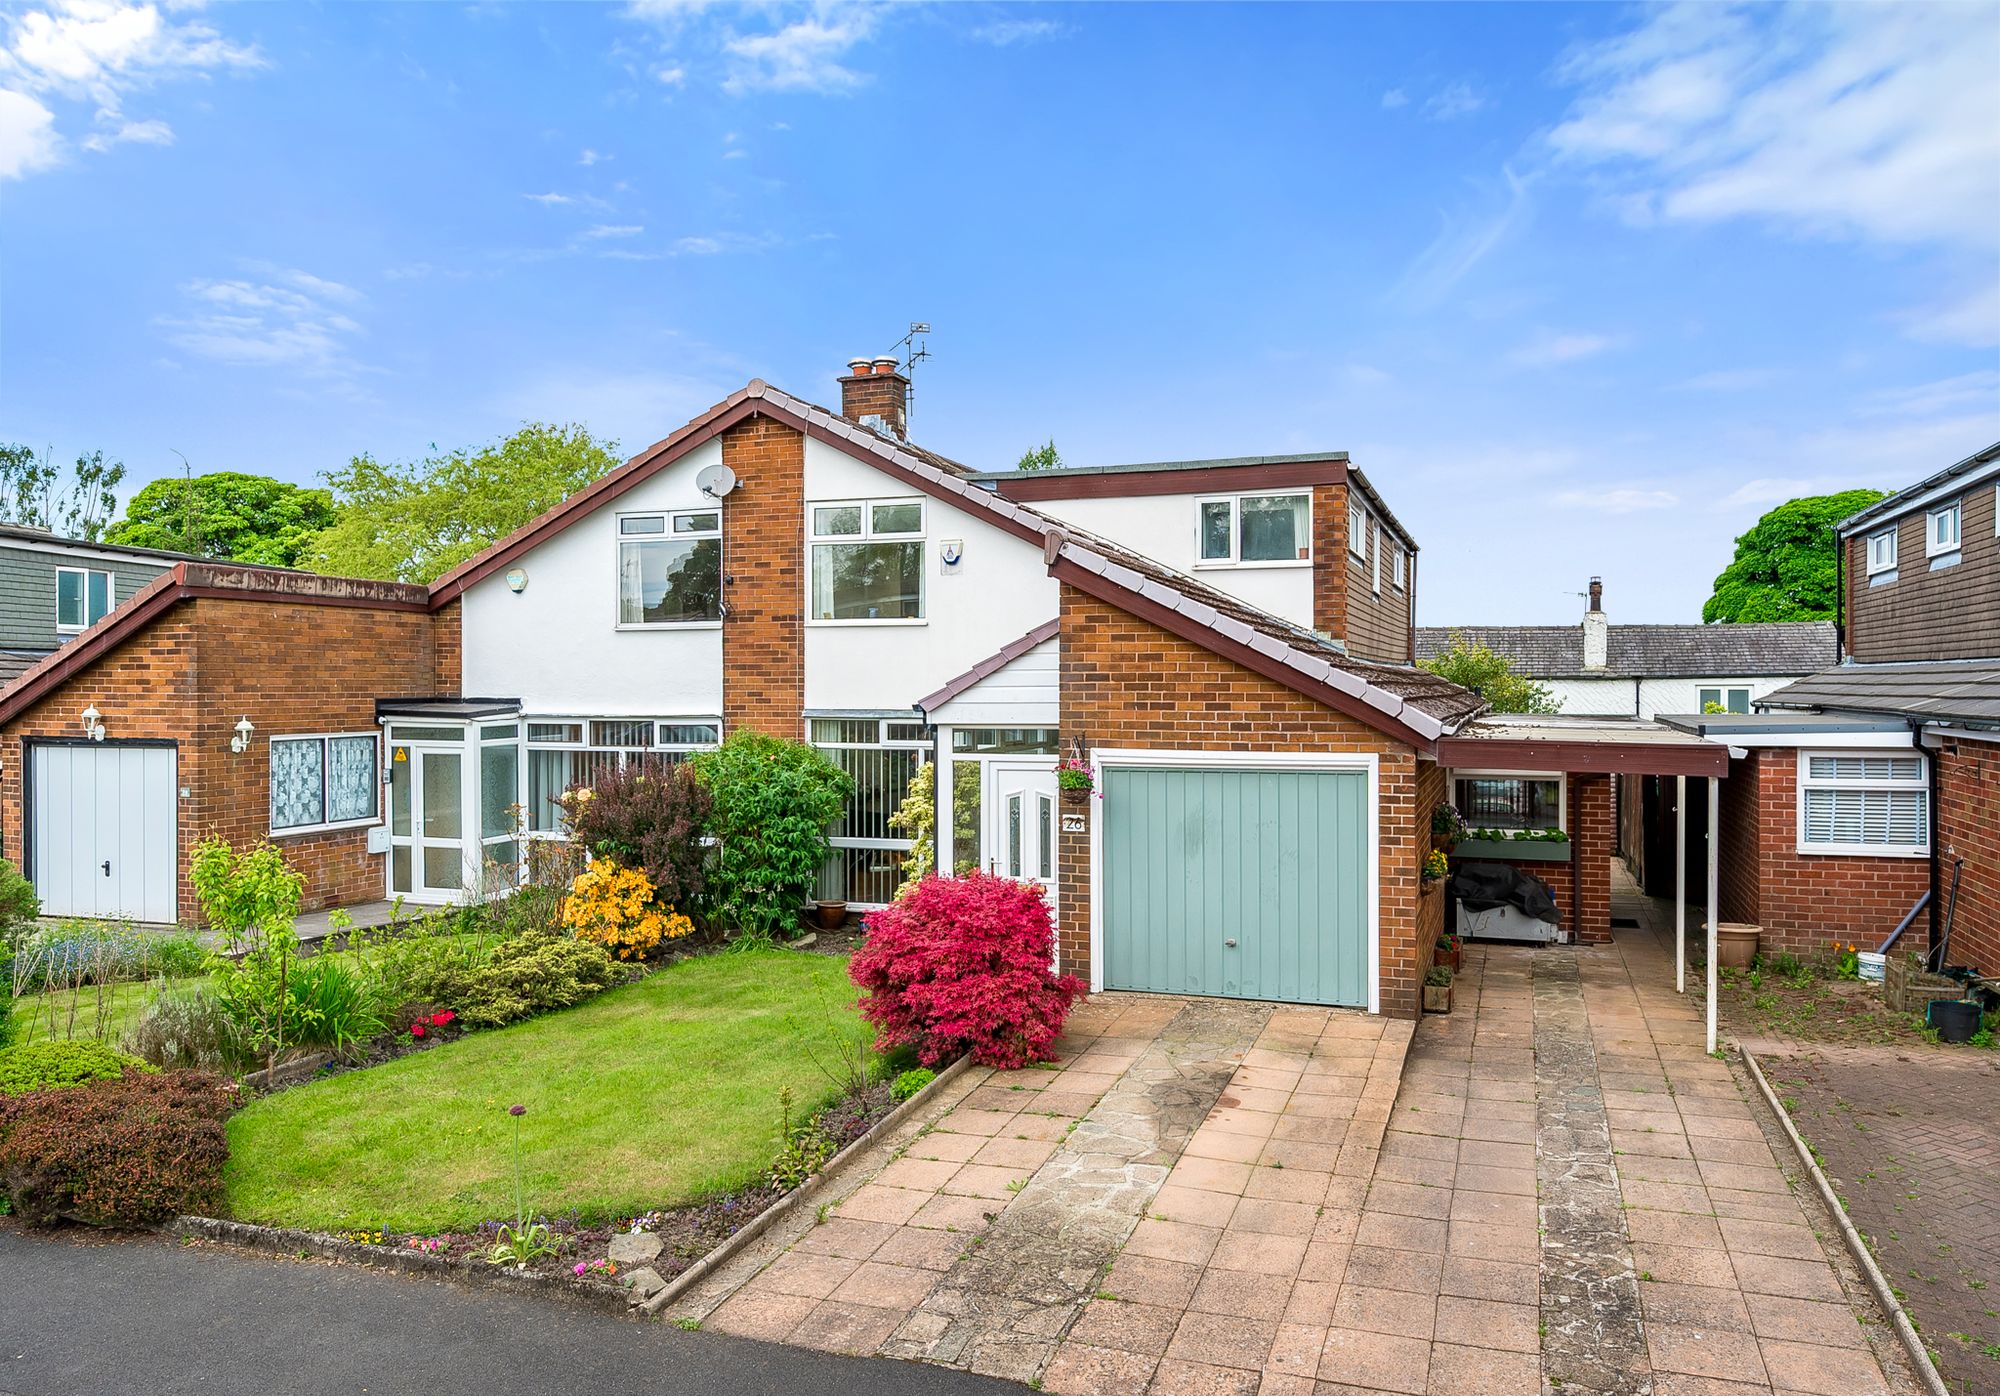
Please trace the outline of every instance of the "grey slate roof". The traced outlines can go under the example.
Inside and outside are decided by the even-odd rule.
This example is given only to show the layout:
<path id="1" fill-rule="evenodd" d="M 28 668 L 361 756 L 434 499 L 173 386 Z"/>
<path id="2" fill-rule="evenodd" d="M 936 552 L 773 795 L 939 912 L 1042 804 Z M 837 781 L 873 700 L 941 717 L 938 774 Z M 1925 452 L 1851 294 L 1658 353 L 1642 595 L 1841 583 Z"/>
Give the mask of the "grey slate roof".
<path id="1" fill-rule="evenodd" d="M 1584 668 L 1581 626 L 1454 626 L 1417 628 L 1418 660 L 1432 659 L 1452 648 L 1454 635 L 1489 648 L 1507 659 L 1516 672 L 1530 678 L 1670 678 L 1786 676 L 1814 674 L 1839 663 L 1835 626 L 1830 621 L 1695 625 L 1645 624 L 1608 626 L 1607 666 L 1599 671 Z"/>
<path id="2" fill-rule="evenodd" d="M 1795 682 L 1759 700 L 1759 705 L 1832 711 L 1891 713 L 1932 720 L 1952 720 L 2000 724 L 2000 657 L 1977 660 L 1843 665 Z"/>

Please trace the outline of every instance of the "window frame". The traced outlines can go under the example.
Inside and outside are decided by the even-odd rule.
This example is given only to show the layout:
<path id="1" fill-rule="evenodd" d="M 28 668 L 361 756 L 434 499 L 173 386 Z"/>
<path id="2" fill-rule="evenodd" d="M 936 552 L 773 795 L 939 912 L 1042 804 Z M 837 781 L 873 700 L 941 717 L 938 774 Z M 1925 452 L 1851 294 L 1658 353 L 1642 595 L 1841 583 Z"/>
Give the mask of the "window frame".
<path id="1" fill-rule="evenodd" d="M 116 608 L 116 574 L 109 569 L 78 566 L 60 565 L 55 568 L 56 582 L 55 631 L 59 635 L 80 635 Z M 65 573 L 78 575 L 83 579 L 80 600 L 85 619 L 80 623 L 66 623 L 62 618 L 62 577 Z M 90 579 L 98 575 L 105 579 L 105 611 L 95 617 L 90 616 Z"/>
<path id="2" fill-rule="evenodd" d="M 1800 856 L 1882 857 L 1905 858 L 1929 857 L 1936 833 L 1931 827 L 1929 796 L 1933 775 L 1933 764 L 1925 752 L 1912 748 L 1878 750 L 1849 748 L 1833 749 L 1801 748 L 1797 751 L 1795 809 L 1795 847 Z M 1918 794 L 1925 834 L 1921 844 L 1887 844 L 1816 842 L 1807 839 L 1807 797 L 1809 790 L 1870 790 Z M 1851 778 L 1815 777 L 1811 774 L 1813 758 L 1882 757 L 1918 760 L 1921 773 L 1915 780 L 1856 780 Z"/>
<path id="3" fill-rule="evenodd" d="M 725 608 L 722 597 L 722 579 L 726 563 L 722 555 L 722 520 L 720 504 L 703 507 L 621 511 L 614 515 L 614 580 L 613 585 L 614 629 L 621 631 L 694 631 L 720 629 Z M 717 616 L 711 620 L 628 621 L 624 619 L 624 554 L 628 546 L 662 542 L 698 542 L 713 539 L 717 545 Z M 717 523 L 712 530 L 678 533 L 673 529 L 676 518 L 713 514 Z M 659 518 L 663 523 L 662 533 L 627 535 L 624 530 L 626 519 Z"/>
<path id="4" fill-rule="evenodd" d="M 1194 568 L 1201 569 L 1267 570 L 1310 568 L 1313 564 L 1313 497 L 1310 488 L 1284 487 L 1279 488 L 1197 496 L 1194 501 L 1195 553 Z M 1305 505 L 1305 523 L 1303 532 L 1306 554 L 1304 558 L 1242 560 L 1243 500 L 1264 498 L 1301 499 Z M 1228 557 L 1208 558 L 1202 555 L 1203 539 L 1202 527 L 1204 510 L 1212 504 L 1225 504 L 1229 507 Z"/>
<path id="5" fill-rule="evenodd" d="M 1481 825 L 1464 814 L 1459 805 L 1458 788 L 1461 780 L 1515 780 L 1554 781 L 1558 787 L 1557 822 L 1553 828 L 1568 835 L 1568 781 L 1565 773 L 1556 771 L 1515 769 L 1454 769 L 1449 772 L 1447 800 L 1471 828 L 1482 827 L 1493 828 L 1504 827 L 1490 824 Z"/>
<path id="6" fill-rule="evenodd" d="M 931 518 L 928 497 L 920 495 L 808 500 L 804 505 L 806 564 L 804 570 L 804 624 L 809 627 L 911 627 L 928 625 L 928 528 Z M 818 618 L 815 613 L 817 548 L 874 544 L 879 543 L 916 543 L 919 558 L 916 617 L 845 618 Z M 878 533 L 874 526 L 874 512 L 877 507 L 913 505 L 919 509 L 919 522 L 916 531 Z M 853 534 L 820 534 L 815 531 L 817 510 L 854 507 L 861 511 L 861 531 Z"/>
<path id="7" fill-rule="evenodd" d="M 267 777 L 266 826 L 269 835 L 272 839 L 382 825 L 386 820 L 383 787 L 385 732 L 377 729 L 370 731 L 344 731 L 271 734 L 266 741 L 266 773 Z M 318 742 L 321 748 L 320 822 L 280 827 L 274 821 L 275 782 L 271 776 L 276 744 L 307 741 Z M 368 739 L 374 746 L 374 771 L 371 783 L 374 797 L 374 812 L 369 816 L 347 820 L 329 821 L 324 818 L 327 810 L 331 773 L 330 742 L 345 739 Z"/>
<path id="8" fill-rule="evenodd" d="M 1925 553 L 1927 558 L 1935 560 L 1959 554 L 1962 550 L 1963 502 L 1961 497 L 1925 511 Z M 1952 520 L 1951 541 L 1945 545 L 1939 542 L 1937 523 L 1946 516 Z"/>

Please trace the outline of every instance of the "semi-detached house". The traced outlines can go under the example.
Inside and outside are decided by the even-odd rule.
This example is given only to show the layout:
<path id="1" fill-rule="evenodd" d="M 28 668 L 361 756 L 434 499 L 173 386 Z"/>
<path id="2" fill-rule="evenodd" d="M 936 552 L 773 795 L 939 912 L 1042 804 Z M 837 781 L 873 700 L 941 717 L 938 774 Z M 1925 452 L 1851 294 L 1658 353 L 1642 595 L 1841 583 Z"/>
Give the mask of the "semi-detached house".
<path id="1" fill-rule="evenodd" d="M 1095 986 L 1335 1003 L 1413 1015 L 1444 906 L 1418 879 L 1450 765 L 1513 771 L 1497 783 L 1556 787 L 1577 835 L 1564 914 L 1585 939 L 1607 934 L 1610 778 L 1635 769 L 1716 775 L 1727 752 L 1697 737 L 1624 743 L 1606 735 L 1482 728 L 1478 698 L 1411 665 L 1418 548 L 1375 490 L 1341 453 L 1064 470 L 1059 475 L 981 474 L 906 440 L 907 380 L 892 360 L 852 361 L 836 413 L 756 381 L 427 588 L 218 564 L 180 563 L 0 695 L 0 836 L 56 913 L 192 920 L 197 912 L 181 868 L 200 837 L 273 838 L 308 875 L 310 902 L 447 901 L 508 880 L 527 840 L 561 837 L 553 798 L 606 765 L 679 758 L 743 727 L 813 742 L 854 775 L 858 792 L 836 828 L 819 895 L 865 908 L 890 898 L 909 845 L 888 822 L 923 763 L 938 762 L 941 862 L 1041 880 L 1057 905 L 1060 963 Z M 1072 753 L 1097 766 L 1097 797 L 1065 804 L 1051 768 Z"/>

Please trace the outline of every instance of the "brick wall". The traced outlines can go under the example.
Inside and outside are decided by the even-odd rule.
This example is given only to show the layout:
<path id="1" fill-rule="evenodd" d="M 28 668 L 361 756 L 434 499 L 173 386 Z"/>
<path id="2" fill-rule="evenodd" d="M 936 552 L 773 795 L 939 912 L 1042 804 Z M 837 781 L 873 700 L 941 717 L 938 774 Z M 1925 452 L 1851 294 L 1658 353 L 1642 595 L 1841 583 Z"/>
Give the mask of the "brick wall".
<path id="1" fill-rule="evenodd" d="M 792 739 L 803 739 L 804 676 L 803 633 L 805 578 L 803 567 L 804 435 L 760 415 L 732 428 L 722 437 L 723 459 L 743 483 L 723 513 L 726 616 L 723 625 L 724 720 L 727 731 L 745 727 Z"/>
<path id="2" fill-rule="evenodd" d="M 1734 763 L 1721 791 L 1720 888 L 1722 918 L 1760 925 L 1763 950 L 1805 954 L 1838 942 L 1871 948 L 1885 938 L 1929 886 L 1927 858 L 1800 854 L 1797 849 L 1797 751 L 1765 747 Z M 1701 913 L 1690 910 L 1691 925 Z"/>
<path id="3" fill-rule="evenodd" d="M 94 703 L 112 739 L 168 739 L 177 744 L 178 785 L 190 793 L 179 804 L 179 866 L 183 871 L 195 843 L 214 832 L 239 845 L 269 837 L 269 736 L 375 731 L 374 698 L 436 694 L 440 667 L 455 669 L 457 625 L 422 612 L 230 598 L 203 598 L 181 602 L 142 632 L 6 725 L 0 737 L 0 837 L 12 858 L 22 852 L 24 738 L 78 736 L 77 712 Z M 365 828 L 327 833 L 277 836 L 273 840 L 306 877 L 305 904 L 309 908 L 380 898 L 384 891 L 383 861 L 366 853 Z M 257 727 L 250 752 L 230 751 L 235 722 L 246 715 Z M 199 910 L 183 875 L 177 891 L 180 919 L 197 923 Z"/>
<path id="4" fill-rule="evenodd" d="M 1365 725 L 1067 585 L 1062 590 L 1062 732 L 1082 735 L 1092 746 L 1266 752 L 1373 752 L 1380 758 L 1379 827 L 1381 1006 L 1385 1014 L 1413 1018 L 1420 1010 L 1418 936 L 1418 871 L 1429 833 L 1417 834 L 1417 760 L 1412 750 Z M 1063 968 L 1088 977 L 1090 874 L 1088 832 L 1062 834 L 1058 921 Z"/>
<path id="5" fill-rule="evenodd" d="M 2000 741 L 1982 741 L 1948 737 L 1934 755 L 1938 794 L 1938 845 L 1943 856 L 1940 871 L 1940 898 L 1949 898 L 1952 856 L 1963 858 L 1949 956 L 1951 963 L 1975 965 L 1989 975 L 2000 973 Z"/>

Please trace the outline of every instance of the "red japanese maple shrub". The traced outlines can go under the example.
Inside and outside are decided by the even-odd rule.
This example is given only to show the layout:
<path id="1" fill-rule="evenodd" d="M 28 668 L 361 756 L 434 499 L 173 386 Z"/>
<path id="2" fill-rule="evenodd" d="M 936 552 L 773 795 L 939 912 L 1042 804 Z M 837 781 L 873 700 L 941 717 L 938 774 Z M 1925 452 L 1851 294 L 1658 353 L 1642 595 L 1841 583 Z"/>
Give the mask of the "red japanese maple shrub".
<path id="1" fill-rule="evenodd" d="M 969 1051 L 978 1064 L 1011 1069 L 1053 1057 L 1051 1047 L 1073 1002 L 1086 991 L 1079 978 L 1053 973 L 1054 929 L 1042 889 L 1031 883 L 975 872 L 959 877 L 927 876 L 891 905 L 865 918 L 866 940 L 850 964 L 850 977 L 865 993 L 861 1011 L 878 1028 L 878 1050 L 914 1047 L 921 1062 L 932 1067 Z"/>

